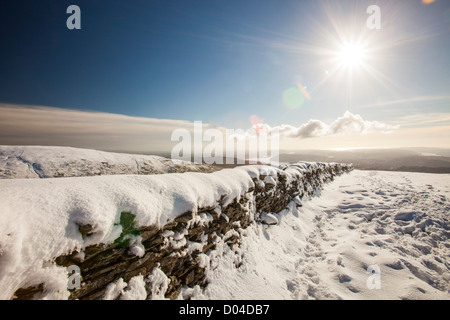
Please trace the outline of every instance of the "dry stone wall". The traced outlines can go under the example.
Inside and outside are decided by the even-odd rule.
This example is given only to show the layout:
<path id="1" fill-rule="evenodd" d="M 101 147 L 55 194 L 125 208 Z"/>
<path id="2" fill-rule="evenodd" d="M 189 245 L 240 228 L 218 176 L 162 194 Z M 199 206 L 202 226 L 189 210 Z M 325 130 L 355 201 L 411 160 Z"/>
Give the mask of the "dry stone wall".
<path id="1" fill-rule="evenodd" d="M 299 207 L 303 200 L 318 193 L 324 183 L 331 181 L 335 176 L 353 170 L 352 165 L 329 163 L 307 163 L 302 166 L 307 169 L 294 179 L 288 179 L 281 169 L 275 178 L 264 174 L 253 178 L 255 186 L 247 190 L 244 196 L 234 199 L 231 203 L 222 201 L 215 207 L 200 208 L 195 212 L 186 212 L 161 228 L 152 226 L 144 227 L 135 227 L 133 212 L 122 212 L 120 222 L 122 226 L 122 235 L 112 244 L 99 244 L 87 247 L 81 252 L 73 252 L 68 255 L 56 257 L 54 263 L 66 267 L 75 265 L 79 267 L 81 278 L 80 288 L 70 291 L 69 299 L 100 299 L 104 297 L 108 285 L 120 279 L 126 282 L 136 276 L 141 275 L 147 278 L 156 270 L 164 273 L 168 280 L 163 293 L 165 298 L 177 299 L 183 287 L 193 287 L 197 285 L 203 288 L 207 286 L 207 266 L 204 257 L 213 253 L 219 243 L 227 245 L 232 249 L 240 245 L 242 230 L 255 223 L 276 224 L 276 214 L 287 207 L 292 200 Z M 15 299 L 31 299 L 44 290 L 46 285 L 42 284 L 34 287 L 22 288 L 16 291 Z M 83 237 L 89 237 L 93 228 L 89 225 L 81 225 L 79 230 Z M 156 286 L 148 279 L 147 298 L 151 298 L 156 294 Z M 138 255 L 133 253 L 132 246 L 137 243 L 142 249 Z M 275 219 L 267 219 L 268 214 Z M 223 195 L 223 201 L 227 195 Z"/>

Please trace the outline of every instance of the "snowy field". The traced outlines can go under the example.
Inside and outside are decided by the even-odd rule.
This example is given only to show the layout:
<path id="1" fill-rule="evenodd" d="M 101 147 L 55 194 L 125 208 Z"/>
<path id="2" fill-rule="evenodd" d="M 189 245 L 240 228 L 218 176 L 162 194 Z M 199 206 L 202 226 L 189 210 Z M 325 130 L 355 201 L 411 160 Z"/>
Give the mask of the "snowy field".
<path id="1" fill-rule="evenodd" d="M 325 186 L 320 197 L 313 198 L 297 210 L 294 206 L 282 213 L 279 225 L 270 226 L 254 225 L 245 230 L 245 238 L 237 254 L 225 248 L 224 256 L 213 270 L 209 270 L 208 276 L 210 283 L 206 290 L 186 289 L 183 298 L 202 299 L 449 299 L 450 277 L 450 185 L 449 175 L 441 175 L 414 173 L 362 171 L 355 171 L 345 174 Z M 239 269 L 233 267 L 236 258 L 243 263 Z"/>
<path id="2" fill-rule="evenodd" d="M 211 172 L 216 170 L 209 165 L 197 165 L 179 160 L 173 160 L 158 156 L 107 152 L 96 150 L 66 147 L 44 146 L 8 146 L 0 145 L 0 179 L 41 178 L 66 177 L 94 176 L 99 175 L 130 174 L 156 174 L 191 171 L 198 172 Z"/>

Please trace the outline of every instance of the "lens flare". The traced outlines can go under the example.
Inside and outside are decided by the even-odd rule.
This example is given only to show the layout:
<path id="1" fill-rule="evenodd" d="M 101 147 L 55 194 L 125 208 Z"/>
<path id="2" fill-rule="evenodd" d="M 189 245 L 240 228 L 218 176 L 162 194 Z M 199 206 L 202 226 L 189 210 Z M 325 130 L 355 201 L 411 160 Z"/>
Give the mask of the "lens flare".
<path id="1" fill-rule="evenodd" d="M 263 122 L 262 118 L 261 120 L 257 115 L 252 115 L 248 118 L 250 118 L 250 123 L 251 121 L 252 126 L 255 125 L 262 124 Z"/>
<path id="2" fill-rule="evenodd" d="M 297 87 L 306 99 L 309 101 L 311 100 L 311 98 L 305 87 L 300 83 L 297 83 Z"/>
<path id="3" fill-rule="evenodd" d="M 256 115 L 252 115 L 249 117 L 252 125 L 252 129 L 253 127 L 256 131 L 258 133 L 265 130 L 264 123 L 265 122 Z"/>
<path id="4" fill-rule="evenodd" d="M 305 102 L 305 100 L 311 100 L 311 98 L 305 87 L 301 84 L 297 83 L 295 87 L 292 87 L 284 91 L 282 95 L 283 104 L 290 109 L 297 109 L 301 107 Z"/>

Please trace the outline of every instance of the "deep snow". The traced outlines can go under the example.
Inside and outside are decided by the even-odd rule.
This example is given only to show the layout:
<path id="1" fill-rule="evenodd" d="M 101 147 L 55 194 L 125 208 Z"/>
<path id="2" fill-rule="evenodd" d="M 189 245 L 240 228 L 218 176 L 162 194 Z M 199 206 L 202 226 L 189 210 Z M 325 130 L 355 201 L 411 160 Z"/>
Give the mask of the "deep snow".
<path id="1" fill-rule="evenodd" d="M 326 185 L 320 196 L 305 202 L 303 207 L 298 208 L 294 205 L 278 215 L 279 225 L 253 225 L 244 231 L 244 239 L 241 247 L 234 253 L 223 245 L 224 255 L 208 273 L 210 283 L 204 292 L 198 288 L 184 290 L 184 298 L 201 299 L 449 299 L 450 277 L 450 192 L 449 175 L 395 172 L 355 171 L 338 177 L 332 182 Z M 235 267 L 236 258 L 242 261 L 240 268 Z M 379 281 L 379 289 L 374 285 Z"/>

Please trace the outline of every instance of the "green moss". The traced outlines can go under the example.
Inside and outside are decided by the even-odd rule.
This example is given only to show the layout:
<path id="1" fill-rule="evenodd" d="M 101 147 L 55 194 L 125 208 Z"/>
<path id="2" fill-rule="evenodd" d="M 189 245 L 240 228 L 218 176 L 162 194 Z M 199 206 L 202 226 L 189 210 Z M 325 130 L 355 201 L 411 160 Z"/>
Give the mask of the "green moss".
<path id="1" fill-rule="evenodd" d="M 115 247 L 129 247 L 130 243 L 131 238 L 132 239 L 140 233 L 136 228 L 135 223 L 135 215 L 129 212 L 121 212 L 119 225 L 120 224 L 122 227 L 122 231 L 119 237 L 114 242 Z"/>

